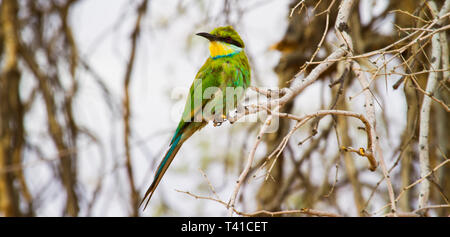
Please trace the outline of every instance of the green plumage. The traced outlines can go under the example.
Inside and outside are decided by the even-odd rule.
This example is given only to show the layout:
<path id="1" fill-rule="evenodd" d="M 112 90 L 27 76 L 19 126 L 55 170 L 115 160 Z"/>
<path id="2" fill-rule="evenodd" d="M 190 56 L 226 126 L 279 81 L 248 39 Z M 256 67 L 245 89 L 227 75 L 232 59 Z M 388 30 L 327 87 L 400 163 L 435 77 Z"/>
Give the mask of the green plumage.
<path id="1" fill-rule="evenodd" d="M 198 33 L 212 42 L 220 42 L 233 52 L 208 58 L 197 74 L 191 86 L 185 108 L 181 119 L 170 143 L 169 149 L 160 164 L 155 174 L 154 180 L 148 189 L 140 205 L 148 198 L 144 208 L 145 209 L 162 177 L 183 143 L 193 134 L 197 131 L 206 126 L 209 120 L 213 120 L 222 119 L 227 116 L 229 112 L 234 110 L 250 84 L 250 68 L 247 57 L 243 49 L 244 43 L 236 31 L 230 26 L 216 28 L 210 33 Z M 235 90 L 232 96 L 228 96 L 227 91 L 227 87 Z M 223 117 L 217 116 L 221 114 L 225 115 Z M 210 113 L 213 117 L 207 116 Z M 219 96 L 221 92 L 223 96 Z"/>

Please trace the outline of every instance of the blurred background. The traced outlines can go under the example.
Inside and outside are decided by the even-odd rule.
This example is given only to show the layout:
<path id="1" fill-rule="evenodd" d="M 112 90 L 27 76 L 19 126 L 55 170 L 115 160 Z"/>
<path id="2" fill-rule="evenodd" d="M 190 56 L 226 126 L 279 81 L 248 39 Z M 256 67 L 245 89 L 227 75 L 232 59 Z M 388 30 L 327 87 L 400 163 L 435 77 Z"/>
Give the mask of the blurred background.
<path id="1" fill-rule="evenodd" d="M 334 25 L 340 1 L 256 0 L 25 0 L 0 0 L 0 216 L 226 216 L 228 212 L 225 206 L 213 200 L 197 199 L 186 192 L 203 197 L 211 197 L 228 202 L 262 122 L 244 122 L 214 127 L 210 124 L 190 138 L 183 146 L 160 184 L 147 209 L 143 211 L 138 206 L 171 139 L 181 115 L 189 87 L 199 69 L 209 55 L 208 42 L 194 33 L 208 32 L 219 26 L 232 25 L 244 40 L 252 69 L 252 86 L 267 88 L 282 88 L 290 85 L 294 77 L 311 58 L 326 30 L 324 42 L 313 61 L 323 61 L 336 44 Z M 269 179 L 265 179 L 267 170 L 275 160 L 269 160 L 269 165 L 261 166 L 294 125 L 293 121 L 281 118 L 278 130 L 265 135 L 257 151 L 250 175 L 240 190 L 235 208 L 248 214 L 260 210 L 277 211 L 310 208 L 348 216 L 377 216 L 389 213 L 387 186 L 380 168 L 371 173 L 366 158 L 341 150 L 341 146 L 358 148 L 366 146 L 367 138 L 361 123 L 356 119 L 327 116 L 304 126 L 295 132 L 273 166 Z M 428 37 L 419 47 L 412 46 L 386 63 L 393 54 L 375 54 L 369 58 L 383 71 L 371 81 L 370 89 L 376 101 L 377 130 L 382 151 L 396 195 L 420 177 L 418 147 L 418 116 L 423 94 L 417 88 L 426 88 L 428 73 L 416 73 L 430 69 L 430 43 Z M 425 0 L 360 0 L 355 1 L 349 25 L 356 55 L 384 48 L 434 19 Z M 301 115 L 332 108 L 364 113 L 364 96 L 354 74 L 343 69 L 343 64 L 336 63 L 313 84 L 283 108 L 284 112 Z M 450 151 L 449 114 L 441 103 L 432 102 L 429 149 L 431 169 L 447 159 Z M 427 216 L 449 216 L 450 178 L 450 165 L 446 164 L 435 171 L 431 177 L 429 205 L 443 205 L 428 211 Z M 418 185 L 405 190 L 397 204 L 402 213 L 417 210 L 418 189 Z M 439 73 L 439 85 L 434 96 L 447 106 L 449 101 L 449 80 L 443 62 Z M 302 73 L 306 76 L 316 64 L 310 64 Z M 439 10 L 445 1 L 435 0 Z"/>

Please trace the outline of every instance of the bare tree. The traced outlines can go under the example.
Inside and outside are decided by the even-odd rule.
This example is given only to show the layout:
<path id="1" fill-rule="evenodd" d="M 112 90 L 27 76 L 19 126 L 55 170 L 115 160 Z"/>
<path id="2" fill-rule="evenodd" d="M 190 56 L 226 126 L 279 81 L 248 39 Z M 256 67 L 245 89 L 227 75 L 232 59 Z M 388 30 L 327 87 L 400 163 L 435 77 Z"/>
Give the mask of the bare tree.
<path id="1" fill-rule="evenodd" d="M 225 182 L 218 188 L 216 180 L 208 180 L 210 163 L 205 163 L 200 186 L 205 184 L 207 195 L 180 189 L 182 200 L 196 198 L 196 202 L 211 202 L 219 204 L 228 215 L 263 216 L 448 216 L 450 212 L 450 134 L 449 94 L 450 80 L 449 58 L 450 0 L 423 0 L 385 1 L 385 5 L 369 0 L 292 0 L 287 11 L 287 29 L 269 49 L 280 53 L 280 59 L 273 69 L 277 78 L 271 78 L 257 69 L 257 56 L 247 47 L 253 70 L 252 91 L 247 94 L 249 98 L 229 121 L 232 125 L 225 136 L 228 142 L 224 153 L 193 147 L 222 164 Z M 15 0 L 0 0 L 0 216 L 37 216 L 41 207 L 52 204 L 60 193 L 64 194 L 64 203 L 60 215 L 67 216 L 92 215 L 100 205 L 98 200 L 105 196 L 106 209 L 115 194 L 130 216 L 141 216 L 138 205 L 146 183 L 141 185 L 143 171 L 151 176 L 153 166 L 162 151 L 146 152 L 149 140 L 161 136 L 157 125 L 149 138 L 142 138 L 135 128 L 133 91 L 141 46 L 149 42 L 140 40 L 144 34 L 157 34 L 188 12 L 189 7 L 202 12 L 193 28 L 229 24 L 239 27 L 247 13 L 274 1 L 221 1 L 217 15 L 202 0 L 186 4 L 179 1 L 174 18 L 161 20 L 163 28 L 149 30 L 146 20 L 155 19 L 150 10 L 153 1 L 144 0 L 131 2 L 112 29 L 105 29 L 107 35 L 122 27 L 127 27 L 127 47 L 123 62 L 121 96 L 111 92 L 111 86 L 83 53 L 89 50 L 80 46 L 71 16 L 78 5 L 85 2 L 76 0 L 49 1 Z M 112 128 L 119 127 L 119 134 L 97 134 L 85 126 L 76 108 L 84 78 L 90 78 L 100 93 L 108 115 L 97 115 L 111 120 Z M 88 191 L 86 181 L 80 178 L 81 154 L 87 152 L 89 157 L 93 151 L 81 145 L 86 142 L 94 145 L 105 163 L 100 164 L 94 190 Z M 163 191 L 153 214 L 170 215 L 174 213 Z M 41 179 L 32 162 L 43 163 L 50 174 L 48 179 Z M 118 191 L 113 195 L 105 191 L 105 179 L 112 175 Z M 403 107 L 388 111 L 392 94 L 404 100 Z M 39 123 L 35 110 L 43 112 L 42 133 L 36 133 L 29 124 Z M 319 101 L 320 106 L 311 111 L 301 106 L 300 101 L 309 100 Z M 261 123 L 233 123 L 256 114 L 264 119 Z M 399 126 L 393 119 L 403 118 L 404 130 L 394 133 L 390 131 Z M 225 194 L 230 199 L 221 199 L 219 193 L 225 184 L 233 189 Z M 279 117 L 279 127 L 273 134 L 266 131 Z M 141 149 L 150 162 L 140 160 L 134 151 Z M 313 98 L 304 98 L 315 86 L 320 92 Z M 269 79 L 280 89 L 268 89 L 264 87 Z M 228 149 L 233 139 L 241 141 L 236 149 Z M 251 93 L 264 98 L 263 102 L 251 100 Z M 122 25 L 127 16 L 133 24 Z M 170 42 L 179 42 L 185 40 L 177 37 Z M 111 136 L 109 142 L 99 137 Z M 50 189 L 56 186 L 58 195 Z"/>

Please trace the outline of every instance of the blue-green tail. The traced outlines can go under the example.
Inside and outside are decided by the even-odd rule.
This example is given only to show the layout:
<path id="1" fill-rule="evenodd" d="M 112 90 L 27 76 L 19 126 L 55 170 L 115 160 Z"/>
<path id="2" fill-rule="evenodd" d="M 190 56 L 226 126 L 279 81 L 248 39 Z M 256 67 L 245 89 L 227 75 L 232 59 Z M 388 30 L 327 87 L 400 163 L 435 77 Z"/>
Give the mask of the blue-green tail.
<path id="1" fill-rule="evenodd" d="M 181 125 L 179 125 L 171 141 L 169 149 L 159 165 L 153 181 L 146 193 L 143 199 L 140 204 L 140 207 L 144 203 L 147 198 L 147 200 L 144 209 L 146 208 L 153 194 L 166 171 L 179 150 L 184 142 L 197 131 L 204 127 L 208 123 L 204 122 L 198 122 L 200 123 L 194 122 L 188 123 L 180 122 Z"/>
<path id="2" fill-rule="evenodd" d="M 155 190 L 167 169 L 178 151 L 181 146 L 183 142 L 180 142 L 182 135 L 177 132 L 172 140 L 169 150 L 168 150 L 160 164 L 154 177 L 154 179 L 152 183 L 146 192 L 146 193 L 140 204 L 140 207 L 146 199 L 148 199 L 144 207 L 144 209 L 146 208 Z"/>

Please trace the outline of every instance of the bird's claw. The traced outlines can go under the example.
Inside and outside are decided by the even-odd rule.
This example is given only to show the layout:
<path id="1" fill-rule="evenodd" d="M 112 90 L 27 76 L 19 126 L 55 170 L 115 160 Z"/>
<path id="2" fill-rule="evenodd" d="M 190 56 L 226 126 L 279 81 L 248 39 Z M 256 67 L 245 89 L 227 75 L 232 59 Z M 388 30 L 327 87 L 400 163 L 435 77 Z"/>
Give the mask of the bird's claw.
<path id="1" fill-rule="evenodd" d="M 214 127 L 221 126 L 223 122 L 227 121 L 227 116 L 222 114 L 220 117 L 222 117 L 218 120 L 215 120 L 214 118 L 213 125 Z"/>

